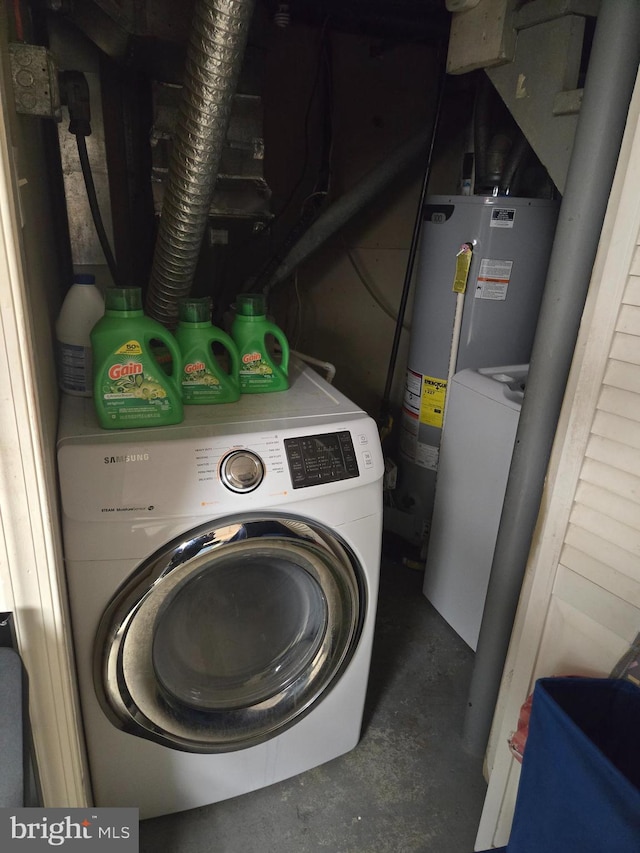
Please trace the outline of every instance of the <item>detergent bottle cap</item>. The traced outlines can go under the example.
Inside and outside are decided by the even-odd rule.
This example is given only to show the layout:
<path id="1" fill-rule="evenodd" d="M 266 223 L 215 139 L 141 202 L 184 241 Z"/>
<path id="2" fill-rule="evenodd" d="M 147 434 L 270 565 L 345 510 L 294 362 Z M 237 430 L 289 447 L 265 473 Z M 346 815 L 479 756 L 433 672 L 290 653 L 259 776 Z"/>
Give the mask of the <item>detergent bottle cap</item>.
<path id="1" fill-rule="evenodd" d="M 211 321 L 212 303 L 211 297 L 204 297 L 200 298 L 184 298 L 179 300 L 179 320 L 183 322 L 196 323 L 207 323 Z"/>
<path id="2" fill-rule="evenodd" d="M 90 285 L 94 285 L 96 280 L 94 275 L 90 274 L 74 274 L 73 279 L 73 284 Z"/>
<path id="3" fill-rule="evenodd" d="M 238 296 L 236 305 L 237 309 L 237 314 L 243 316 L 264 316 L 266 313 L 266 300 L 264 294 L 247 293 Z"/>
<path id="4" fill-rule="evenodd" d="M 122 288 L 114 287 L 106 288 L 105 295 L 105 304 L 106 310 L 125 311 L 142 311 L 142 293 L 141 288 L 131 287 Z"/>

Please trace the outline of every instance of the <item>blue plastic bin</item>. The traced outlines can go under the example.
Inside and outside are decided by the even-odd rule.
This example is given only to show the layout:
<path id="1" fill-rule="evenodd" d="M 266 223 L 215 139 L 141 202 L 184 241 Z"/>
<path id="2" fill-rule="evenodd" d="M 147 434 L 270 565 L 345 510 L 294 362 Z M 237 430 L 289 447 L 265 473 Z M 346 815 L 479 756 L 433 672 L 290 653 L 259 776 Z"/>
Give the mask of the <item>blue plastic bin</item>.
<path id="1" fill-rule="evenodd" d="M 506 850 L 510 853 L 638 853 L 640 849 L 640 688 L 627 681 L 615 679 L 565 678 L 543 678 L 536 683 L 526 745 L 511 834 Z"/>

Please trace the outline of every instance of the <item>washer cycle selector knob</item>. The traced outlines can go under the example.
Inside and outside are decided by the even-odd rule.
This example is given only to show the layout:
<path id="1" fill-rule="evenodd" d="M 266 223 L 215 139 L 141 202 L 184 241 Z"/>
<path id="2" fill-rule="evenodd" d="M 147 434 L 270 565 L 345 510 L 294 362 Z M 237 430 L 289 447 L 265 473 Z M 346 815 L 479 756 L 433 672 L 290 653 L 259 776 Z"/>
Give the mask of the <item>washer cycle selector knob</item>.
<path id="1" fill-rule="evenodd" d="M 244 493 L 254 490 L 262 481 L 264 477 L 264 465 L 259 456 L 249 450 L 237 450 L 230 453 L 222 459 L 220 467 L 221 480 L 226 487 L 237 493 Z"/>

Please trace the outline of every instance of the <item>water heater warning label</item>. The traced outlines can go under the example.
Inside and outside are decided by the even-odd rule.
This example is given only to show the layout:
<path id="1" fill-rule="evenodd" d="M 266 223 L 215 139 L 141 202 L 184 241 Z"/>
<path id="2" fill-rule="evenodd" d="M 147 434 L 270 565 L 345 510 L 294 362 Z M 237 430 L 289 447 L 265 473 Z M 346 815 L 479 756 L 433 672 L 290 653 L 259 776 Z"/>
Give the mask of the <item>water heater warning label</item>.
<path id="1" fill-rule="evenodd" d="M 511 208 L 494 208 L 491 212 L 491 216 L 490 227 L 509 228 L 513 228 L 516 210 Z"/>
<path id="2" fill-rule="evenodd" d="M 438 471 L 439 452 L 439 448 L 419 442 L 417 448 L 415 460 L 415 463 L 421 467 L 434 471 Z"/>
<path id="3" fill-rule="evenodd" d="M 507 298 L 507 290 L 512 273 L 513 261 L 482 258 L 480 265 L 479 272 L 475 288 L 475 298 L 503 301 Z"/>
<path id="4" fill-rule="evenodd" d="M 422 375 L 413 371 L 409 368 L 406 375 L 404 397 L 404 406 L 407 411 L 415 416 L 419 415 L 422 389 Z"/>

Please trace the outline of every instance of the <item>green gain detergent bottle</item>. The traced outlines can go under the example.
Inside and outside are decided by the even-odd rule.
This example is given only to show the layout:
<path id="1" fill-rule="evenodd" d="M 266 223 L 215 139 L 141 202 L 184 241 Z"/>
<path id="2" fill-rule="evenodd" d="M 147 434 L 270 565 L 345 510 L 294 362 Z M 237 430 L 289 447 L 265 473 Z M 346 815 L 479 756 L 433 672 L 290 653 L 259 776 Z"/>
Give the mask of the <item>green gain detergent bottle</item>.
<path id="1" fill-rule="evenodd" d="M 175 334 L 181 354 L 179 376 L 183 402 L 187 404 L 209 404 L 236 402 L 240 396 L 239 373 L 239 355 L 233 340 L 223 331 L 212 324 L 211 320 L 212 300 L 208 297 L 201 298 L 186 298 L 179 301 L 179 321 Z M 214 348 L 216 344 L 224 350 L 221 354 L 227 361 L 227 369 L 219 362 Z"/>
<path id="2" fill-rule="evenodd" d="M 159 323 L 143 314 L 141 288 L 107 288 L 105 298 L 105 314 L 94 326 L 90 335 L 93 351 L 94 403 L 100 424 L 104 429 L 117 429 L 169 425 L 183 421 L 183 406 L 176 376 L 180 353 L 174 337 Z M 152 341 L 166 347 L 171 356 L 173 366 L 171 375 L 167 374 L 155 359 L 152 349 Z"/>
<path id="3" fill-rule="evenodd" d="M 237 297 L 236 313 L 231 330 L 231 335 L 236 344 L 240 357 L 240 389 L 242 394 L 269 392 L 285 390 L 289 387 L 288 378 L 289 347 L 285 336 L 279 327 L 267 320 L 265 297 L 261 294 L 242 294 Z M 267 349 L 267 336 L 272 336 L 280 346 L 282 353 L 280 363 L 274 362 Z"/>

